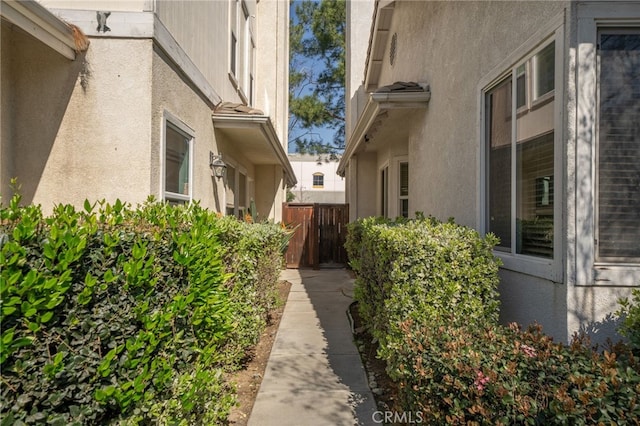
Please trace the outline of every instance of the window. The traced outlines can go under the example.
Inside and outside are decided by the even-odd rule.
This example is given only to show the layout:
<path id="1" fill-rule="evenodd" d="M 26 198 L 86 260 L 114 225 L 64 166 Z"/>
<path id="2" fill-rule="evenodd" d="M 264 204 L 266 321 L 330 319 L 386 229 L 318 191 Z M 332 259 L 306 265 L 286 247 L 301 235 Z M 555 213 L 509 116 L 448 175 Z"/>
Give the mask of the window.
<path id="1" fill-rule="evenodd" d="M 255 52 L 256 50 L 255 43 L 252 36 L 251 41 L 251 48 L 249 54 L 250 61 L 249 62 L 249 80 L 248 84 L 249 96 L 249 105 L 253 105 L 255 101 L 254 97 L 255 95 L 255 80 L 254 76 L 255 68 Z"/>
<path id="2" fill-rule="evenodd" d="M 232 83 L 244 102 L 252 105 L 255 101 L 255 56 L 256 46 L 252 24 L 252 18 L 255 18 L 254 4 L 250 4 L 243 0 L 231 0 L 230 19 L 231 34 L 230 41 L 230 71 Z"/>
<path id="3" fill-rule="evenodd" d="M 324 186 L 324 174 L 319 172 L 313 174 L 313 187 L 316 188 L 323 188 Z"/>
<path id="4" fill-rule="evenodd" d="M 238 218 L 243 219 L 246 212 L 247 202 L 247 178 L 245 174 L 239 172 L 238 187 Z"/>
<path id="5" fill-rule="evenodd" d="M 381 171 L 381 192 L 380 196 L 381 204 L 381 209 L 380 214 L 384 217 L 388 217 L 389 212 L 388 211 L 388 203 L 389 195 L 388 197 L 389 189 L 389 166 L 384 166 Z"/>
<path id="6" fill-rule="evenodd" d="M 554 88 L 555 66 L 555 43 L 552 42 L 532 58 L 532 63 L 534 72 L 533 85 L 534 100 L 537 100 L 541 98 L 545 95 L 553 92 Z"/>
<path id="7" fill-rule="evenodd" d="M 408 218 L 409 214 L 409 166 L 407 162 L 400 162 L 399 173 L 399 215 L 403 217 Z"/>
<path id="8" fill-rule="evenodd" d="M 236 170 L 234 167 L 227 163 L 226 176 L 227 183 L 226 196 L 226 214 L 231 216 L 235 216 L 236 199 L 235 201 L 236 187 Z"/>
<path id="9" fill-rule="evenodd" d="M 608 29 L 599 32 L 599 74 L 598 78 L 599 90 L 598 133 L 596 171 L 597 175 L 596 208 L 597 233 L 596 238 L 596 261 L 607 262 L 640 262 L 640 166 L 640 78 L 640 30 Z"/>
<path id="10" fill-rule="evenodd" d="M 237 50 L 238 46 L 237 31 L 237 24 L 238 18 L 237 14 L 238 6 L 238 0 L 232 0 L 231 3 L 230 20 L 231 34 L 230 57 L 230 71 L 233 76 L 237 76 Z"/>
<path id="11" fill-rule="evenodd" d="M 176 202 L 187 202 L 191 200 L 192 156 L 193 131 L 173 117 L 165 112 L 164 129 L 164 198 L 169 201 Z"/>
<path id="12" fill-rule="evenodd" d="M 554 205 L 555 145 L 555 103 L 554 98 L 555 74 L 555 43 L 551 42 L 510 69 L 505 76 L 485 92 L 485 134 L 487 230 L 500 237 L 500 243 L 496 250 L 515 255 L 524 255 L 550 259 L 554 258 L 554 226 L 556 214 Z M 527 84 L 526 69 L 533 70 L 532 84 Z M 544 96 L 544 103 L 529 105 L 528 99 L 536 100 Z"/>

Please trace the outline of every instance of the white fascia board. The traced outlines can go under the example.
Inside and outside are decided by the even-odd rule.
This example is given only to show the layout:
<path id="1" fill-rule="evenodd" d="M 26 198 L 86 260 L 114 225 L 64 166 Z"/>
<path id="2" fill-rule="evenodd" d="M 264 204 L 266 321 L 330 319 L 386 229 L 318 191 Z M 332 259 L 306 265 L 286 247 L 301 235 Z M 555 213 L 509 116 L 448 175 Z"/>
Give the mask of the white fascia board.
<path id="1" fill-rule="evenodd" d="M 49 47 L 63 56 L 71 60 L 75 60 L 76 54 L 76 47 L 71 28 L 65 23 L 44 7 L 34 0 L 25 0 L 21 1 L 11 0 L 3 0 L 0 4 L 0 15 L 8 21 L 17 26 Z"/>
<path id="2" fill-rule="evenodd" d="M 389 31 L 395 7 L 395 1 L 385 0 L 379 0 L 374 7 L 374 13 L 366 59 L 365 61 L 364 80 L 364 84 L 365 90 L 372 90 L 378 87 L 378 81 L 386 44 L 389 35 Z"/>
<path id="3" fill-rule="evenodd" d="M 358 120 L 351 136 L 348 140 L 343 154 L 338 165 L 337 174 L 344 177 L 346 165 L 361 143 L 364 139 L 364 136 L 375 120 L 380 110 L 379 105 L 370 95 L 365 106 L 363 111 Z"/>
<path id="4" fill-rule="evenodd" d="M 243 128 L 254 127 L 258 128 L 263 137 L 270 146 L 283 169 L 284 169 L 288 186 L 292 187 L 296 185 L 297 181 L 296 177 L 287 154 L 269 117 L 265 115 L 239 114 L 216 114 L 214 113 L 212 117 L 215 127 L 220 129 L 227 128 Z"/>
<path id="5" fill-rule="evenodd" d="M 175 39 L 154 12 L 126 12 L 114 11 L 110 13 L 107 23 L 110 30 L 106 32 L 98 31 L 97 11 L 92 10 L 53 9 L 51 11 L 63 19 L 76 25 L 88 36 L 95 38 L 153 39 L 155 44 L 165 53 L 168 59 L 176 65 L 186 79 L 194 85 L 206 100 L 211 108 L 220 103 L 222 99 Z"/>

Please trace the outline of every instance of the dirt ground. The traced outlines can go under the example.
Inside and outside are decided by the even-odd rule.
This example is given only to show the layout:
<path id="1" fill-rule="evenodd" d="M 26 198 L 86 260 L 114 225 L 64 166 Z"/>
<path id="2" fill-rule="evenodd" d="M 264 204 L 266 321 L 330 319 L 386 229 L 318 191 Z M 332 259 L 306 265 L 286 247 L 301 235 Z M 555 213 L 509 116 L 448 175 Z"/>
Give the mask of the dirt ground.
<path id="1" fill-rule="evenodd" d="M 238 404 L 232 409 L 229 418 L 228 425 L 241 426 L 246 425 L 264 375 L 267 363 L 276 335 L 284 307 L 284 303 L 270 314 L 270 320 L 258 343 L 244 367 L 230 376 L 230 380 L 236 384 Z M 385 371 L 385 363 L 375 357 L 377 349 L 377 344 L 373 342 L 371 337 L 362 327 L 360 317 L 357 311 L 357 305 L 353 304 L 350 310 L 356 332 L 355 341 L 361 355 L 367 373 L 368 379 L 378 406 L 382 410 L 394 409 L 397 398 L 397 387 L 388 377 Z M 291 284 L 283 280 L 278 286 L 280 300 L 286 301 Z"/>
<path id="2" fill-rule="evenodd" d="M 281 281 L 278 285 L 279 298 L 282 302 L 279 307 L 270 313 L 268 325 L 263 332 L 258 343 L 252 352 L 243 369 L 240 370 L 231 375 L 229 380 L 236 384 L 237 398 L 237 404 L 231 411 L 229 418 L 229 425 L 243 426 L 247 424 L 249 415 L 251 411 L 257 395 L 266 367 L 267 362 L 274 342 L 291 285 L 289 282 Z"/>

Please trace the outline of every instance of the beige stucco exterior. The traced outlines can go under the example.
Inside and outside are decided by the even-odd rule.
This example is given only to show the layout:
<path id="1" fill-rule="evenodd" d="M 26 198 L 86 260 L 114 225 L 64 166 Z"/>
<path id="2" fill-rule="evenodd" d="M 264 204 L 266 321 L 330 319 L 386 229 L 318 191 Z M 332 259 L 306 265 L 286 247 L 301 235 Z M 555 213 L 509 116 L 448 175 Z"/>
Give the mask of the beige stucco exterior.
<path id="1" fill-rule="evenodd" d="M 165 199 L 165 141 L 168 122 L 190 138 L 188 183 L 183 186 L 182 201 L 198 200 L 204 207 L 241 216 L 254 200 L 260 218 L 280 221 L 286 186 L 295 184 L 295 177 L 286 156 L 287 119 L 288 67 L 288 4 L 281 0 L 258 3 L 252 0 L 203 2 L 183 1 L 146 1 L 108 2 L 43 0 L 41 5 L 30 0 L 20 14 L 34 16 L 35 37 L 20 29 L 21 15 L 8 15 L 2 22 L 2 138 L 0 146 L 0 192 L 8 195 L 10 178 L 18 177 L 24 202 L 41 204 L 46 213 L 57 203 L 81 204 L 85 199 L 114 201 L 118 198 L 136 205 L 149 197 Z M 69 37 L 66 23 L 72 23 L 90 39 L 89 49 L 76 55 L 63 51 L 65 57 L 42 42 L 52 39 L 36 25 L 48 25 L 41 15 L 60 28 L 56 37 Z M 231 72 L 231 19 L 246 19 L 244 41 L 251 35 L 255 51 L 249 50 L 249 43 L 237 48 L 244 58 L 254 55 L 260 64 L 243 62 L 244 78 Z M 246 199 L 229 206 L 227 198 L 235 179 L 214 177 L 209 162 L 212 154 L 221 154 L 224 161 L 242 174 Z M 216 106 L 223 102 L 247 104 L 257 112 L 256 117 L 234 112 L 230 129 L 214 120 Z M 232 11 L 238 11 L 243 2 L 252 15 L 232 16 Z M 254 87 L 249 87 L 249 72 L 254 76 Z M 280 28 L 276 35 L 270 33 L 273 28 Z M 256 191 L 255 182 L 260 182 L 260 191 Z"/>
<path id="2" fill-rule="evenodd" d="M 592 46 L 597 23 L 605 19 L 625 19 L 640 23 L 640 2 L 609 2 L 463 1 L 420 2 L 400 1 L 348 2 L 350 36 L 354 41 L 368 36 L 368 45 L 348 45 L 361 51 L 350 55 L 347 82 L 351 108 L 347 108 L 347 146 L 339 171 L 346 176 L 347 198 L 353 218 L 382 214 L 381 171 L 388 166 L 389 181 L 387 215 L 397 216 L 397 173 L 393 168 L 398 161 L 409 161 L 409 213 L 419 211 L 445 220 L 453 216 L 458 223 L 486 232 L 485 165 L 483 142 L 483 91 L 547 40 L 556 38 L 556 70 L 563 70 L 556 79 L 555 102 L 538 107 L 518 122 L 517 140 L 525 139 L 550 121 L 556 123 L 555 160 L 561 175 L 556 174 L 558 202 L 562 204 L 555 215 L 554 258 L 545 260 L 495 252 L 505 263 L 500 273 L 501 317 L 504 322 L 541 323 L 547 333 L 566 343 L 577 330 L 588 331 L 596 342 L 615 336 L 616 325 L 610 316 L 618 307 L 618 298 L 629 296 L 632 287 L 640 285 L 640 265 L 612 265 L 616 273 L 600 279 L 610 266 L 594 262 L 592 216 L 584 212 L 593 211 L 593 196 L 585 197 L 583 189 L 588 181 L 580 175 L 580 170 L 591 170 L 592 157 L 575 155 L 583 150 L 590 156 L 593 142 L 580 134 L 581 117 L 590 117 L 595 92 L 587 80 L 595 66 L 592 56 L 582 53 Z M 427 105 L 415 105 L 409 108 L 382 110 L 381 103 L 372 101 L 372 92 L 398 81 L 416 82 L 429 87 L 431 95 Z M 363 96 L 369 102 L 366 107 L 356 108 Z M 584 101 L 574 95 L 581 91 Z M 361 20 L 368 16 L 368 26 Z"/>

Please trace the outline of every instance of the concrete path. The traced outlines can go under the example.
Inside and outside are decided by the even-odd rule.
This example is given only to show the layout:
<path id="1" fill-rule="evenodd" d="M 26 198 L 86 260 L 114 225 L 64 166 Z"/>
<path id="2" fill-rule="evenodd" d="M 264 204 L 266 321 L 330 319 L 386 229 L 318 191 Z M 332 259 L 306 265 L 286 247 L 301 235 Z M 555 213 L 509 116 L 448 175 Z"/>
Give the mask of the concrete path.
<path id="1" fill-rule="evenodd" d="M 284 270 L 280 277 L 292 283 L 291 288 L 261 386 L 248 422 L 248 426 L 304 426 L 373 425 L 373 414 L 376 410 L 374 401 L 358 351 L 353 342 L 350 323 L 346 312 L 353 299 L 353 281 L 345 269 L 329 269 L 325 270 Z"/>

